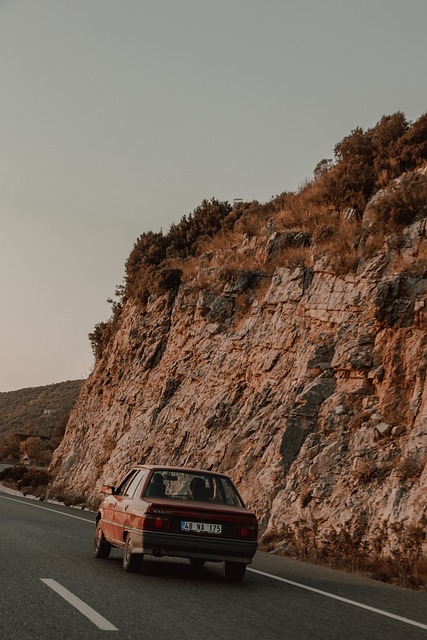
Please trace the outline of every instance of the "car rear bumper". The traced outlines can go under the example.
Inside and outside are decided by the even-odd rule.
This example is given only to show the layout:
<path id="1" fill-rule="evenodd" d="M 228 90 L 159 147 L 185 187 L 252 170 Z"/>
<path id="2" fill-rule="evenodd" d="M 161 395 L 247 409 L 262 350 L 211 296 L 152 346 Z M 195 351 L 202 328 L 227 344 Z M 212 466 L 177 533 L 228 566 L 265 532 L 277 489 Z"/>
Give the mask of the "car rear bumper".
<path id="1" fill-rule="evenodd" d="M 142 553 L 157 556 L 169 556 L 189 558 L 198 558 L 210 561 L 227 561 L 238 562 L 247 564 L 251 562 L 257 548 L 257 541 L 237 540 L 179 533 L 132 530 L 131 532 L 133 553 Z"/>

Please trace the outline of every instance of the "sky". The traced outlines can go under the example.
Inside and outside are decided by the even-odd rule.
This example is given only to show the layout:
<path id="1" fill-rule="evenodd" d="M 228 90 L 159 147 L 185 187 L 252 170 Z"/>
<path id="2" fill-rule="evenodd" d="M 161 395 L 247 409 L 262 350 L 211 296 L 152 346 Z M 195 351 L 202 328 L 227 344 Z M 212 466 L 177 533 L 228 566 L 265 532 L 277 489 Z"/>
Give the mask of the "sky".
<path id="1" fill-rule="evenodd" d="M 126 260 L 141 232 L 167 230 L 206 199 L 259 201 L 263 203 L 286 190 L 298 190 L 322 158 L 332 158 L 335 145 L 356 127 L 371 128 L 384 116 L 401 110 L 411 122 L 427 111 L 426 54 L 427 0 L 186 0 L 0 0 L 0 275 L 1 297 L 0 330 L 0 392 L 88 377 L 94 364 L 88 335 L 97 323 L 109 319 L 115 288 L 124 282 Z"/>

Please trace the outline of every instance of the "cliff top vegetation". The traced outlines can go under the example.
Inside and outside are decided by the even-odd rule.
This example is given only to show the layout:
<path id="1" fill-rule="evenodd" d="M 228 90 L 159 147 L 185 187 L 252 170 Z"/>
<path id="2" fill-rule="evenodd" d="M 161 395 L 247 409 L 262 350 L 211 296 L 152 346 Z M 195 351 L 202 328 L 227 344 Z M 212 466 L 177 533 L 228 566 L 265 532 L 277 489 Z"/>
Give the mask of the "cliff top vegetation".
<path id="1" fill-rule="evenodd" d="M 231 281 L 243 270 L 254 270 L 263 276 L 270 276 L 277 266 L 309 267 L 319 260 L 337 274 L 356 272 L 365 261 L 384 251 L 385 244 L 397 250 L 403 241 L 403 228 L 427 214 L 427 174 L 423 169 L 427 161 L 427 112 L 414 122 L 408 122 L 404 114 L 398 112 L 384 117 L 373 127 L 365 131 L 359 126 L 335 146 L 334 158 L 321 160 L 314 169 L 313 177 L 296 192 L 284 192 L 263 204 L 256 201 L 228 203 L 214 199 L 204 200 L 194 211 L 171 226 L 168 232 L 145 232 L 137 239 L 126 263 L 125 283 L 116 288 L 116 300 L 111 300 L 112 314 L 108 321 L 98 323 L 89 337 L 96 358 L 100 358 L 105 347 L 117 328 L 124 303 L 129 299 L 144 307 L 151 295 L 168 291 L 174 294 L 183 281 L 197 287 L 211 289 Z M 411 263 L 411 268 L 417 275 L 427 272 L 427 251 L 425 245 Z M 277 234 L 268 251 L 260 251 L 257 243 L 250 240 L 267 234 Z"/>

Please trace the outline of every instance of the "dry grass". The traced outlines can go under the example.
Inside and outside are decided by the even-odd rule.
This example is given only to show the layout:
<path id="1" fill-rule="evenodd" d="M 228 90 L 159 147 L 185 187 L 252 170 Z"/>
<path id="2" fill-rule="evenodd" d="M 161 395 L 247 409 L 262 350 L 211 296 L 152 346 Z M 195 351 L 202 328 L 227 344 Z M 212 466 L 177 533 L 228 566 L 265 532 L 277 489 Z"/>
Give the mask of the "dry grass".
<path id="1" fill-rule="evenodd" d="M 213 237 L 202 241 L 198 246 L 198 255 L 202 255 L 205 253 L 213 254 L 213 260 L 217 256 L 235 251 L 239 247 L 242 245 L 244 237 L 243 233 L 236 230 L 230 231 L 220 231 Z"/>
<path id="2" fill-rule="evenodd" d="M 268 263 L 271 272 L 278 267 L 286 267 L 290 269 L 295 269 L 299 267 L 308 267 L 313 266 L 313 250 L 309 247 L 286 247 L 280 255 L 276 256 L 273 260 Z"/>
<path id="3" fill-rule="evenodd" d="M 321 535 L 316 529 L 315 522 L 311 527 L 302 521 L 266 532 L 260 540 L 260 548 L 265 551 L 297 558 L 325 566 L 366 575 L 374 579 L 427 592 L 427 559 L 422 549 L 425 538 L 425 526 L 406 526 L 402 523 L 395 524 L 388 533 L 385 525 L 378 533 L 378 537 L 370 545 L 364 537 L 366 526 L 363 522 L 351 533 L 345 530 L 338 532 L 332 530 L 327 534 Z M 395 549 L 388 557 L 381 552 L 388 534 L 397 536 Z"/>
<path id="4" fill-rule="evenodd" d="M 315 189 L 315 185 L 311 185 L 300 192 L 296 194 L 290 195 L 283 209 L 277 214 L 276 219 L 277 228 L 285 230 L 299 230 L 311 235 L 321 225 L 329 222 L 333 215 L 329 207 L 317 203 L 314 195 Z"/>
<path id="5" fill-rule="evenodd" d="M 375 199 L 371 207 L 375 219 L 390 232 L 395 230 L 400 232 L 403 226 L 410 224 L 421 217 L 426 215 L 427 211 L 427 176 L 422 172 L 416 171 L 405 175 L 398 180 L 392 182 L 384 191 L 381 197 Z"/>
<path id="6" fill-rule="evenodd" d="M 256 238 L 249 240 L 243 233 L 234 231 L 230 232 L 222 231 L 215 237 L 200 245 L 200 255 L 184 260 L 168 260 L 168 267 L 182 270 L 182 281 L 192 286 L 197 290 L 207 290 L 220 294 L 225 284 L 234 281 L 242 271 L 255 271 L 264 272 L 266 265 L 266 257 L 263 248 L 260 249 Z"/>
<path id="7" fill-rule="evenodd" d="M 267 224 L 269 220 L 275 212 L 275 208 L 268 203 L 266 204 L 261 204 L 255 201 L 246 206 L 244 212 L 234 225 L 234 231 L 248 237 L 257 237 L 266 233 L 267 233 Z"/>
<path id="8" fill-rule="evenodd" d="M 307 248 L 296 249 L 284 248 L 284 255 L 281 259 L 281 264 L 289 267 L 302 266 L 310 266 L 313 262 L 323 258 L 328 266 L 338 275 L 344 275 L 350 272 L 356 271 L 359 261 L 358 248 L 362 231 L 361 222 L 354 218 L 347 219 L 344 215 L 333 211 L 330 207 L 320 203 L 321 193 L 318 183 L 314 182 L 308 184 L 303 190 L 296 194 L 288 197 L 282 210 L 278 213 L 276 221 L 277 229 L 301 231 L 311 238 L 311 249 Z"/>
<path id="9" fill-rule="evenodd" d="M 358 247 L 360 238 L 361 228 L 360 222 L 352 219 L 347 221 L 341 217 L 332 225 L 324 226 L 318 228 L 313 238 L 313 248 L 315 259 L 324 258 L 328 264 L 337 275 L 344 275 L 356 271 L 359 261 Z"/>

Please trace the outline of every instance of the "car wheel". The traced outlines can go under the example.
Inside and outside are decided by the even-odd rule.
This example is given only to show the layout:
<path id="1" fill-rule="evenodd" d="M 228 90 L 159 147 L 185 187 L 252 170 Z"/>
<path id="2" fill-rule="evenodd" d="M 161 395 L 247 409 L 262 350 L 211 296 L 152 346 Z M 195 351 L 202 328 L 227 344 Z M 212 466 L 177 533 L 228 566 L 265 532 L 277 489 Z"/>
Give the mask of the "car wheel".
<path id="1" fill-rule="evenodd" d="M 225 562 L 225 573 L 228 580 L 234 582 L 239 582 L 243 580 L 246 570 L 246 564 L 233 562 Z"/>
<path id="2" fill-rule="evenodd" d="M 200 569 L 204 567 L 205 561 L 204 559 L 196 558 L 190 558 L 189 560 L 192 567 L 196 569 Z"/>
<path id="3" fill-rule="evenodd" d="M 94 542 L 94 556 L 98 558 L 102 558 L 104 559 L 108 558 L 111 550 L 111 545 L 106 539 L 103 533 L 102 529 L 101 522 L 97 523 Z"/>
<path id="4" fill-rule="evenodd" d="M 124 551 L 123 560 L 123 567 L 125 571 L 131 572 L 135 572 L 141 569 L 143 558 L 143 554 L 133 554 L 131 550 L 131 537 L 132 536 L 128 535 Z"/>

